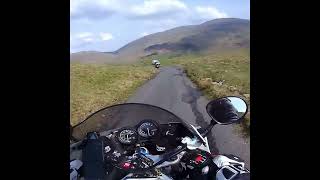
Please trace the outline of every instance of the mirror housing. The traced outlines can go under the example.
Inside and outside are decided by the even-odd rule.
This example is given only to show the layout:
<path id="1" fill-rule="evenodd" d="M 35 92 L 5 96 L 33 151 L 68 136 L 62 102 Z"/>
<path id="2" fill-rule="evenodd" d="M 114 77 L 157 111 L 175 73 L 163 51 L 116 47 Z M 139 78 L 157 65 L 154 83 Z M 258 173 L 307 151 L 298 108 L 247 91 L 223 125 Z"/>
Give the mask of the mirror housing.
<path id="1" fill-rule="evenodd" d="M 226 96 L 228 97 L 224 97 L 210 101 L 207 105 L 206 108 L 208 114 L 209 114 L 213 121 L 215 121 L 217 124 L 224 125 L 240 122 L 247 113 L 248 111 L 248 106 L 246 102 L 241 98 L 234 96 Z"/>

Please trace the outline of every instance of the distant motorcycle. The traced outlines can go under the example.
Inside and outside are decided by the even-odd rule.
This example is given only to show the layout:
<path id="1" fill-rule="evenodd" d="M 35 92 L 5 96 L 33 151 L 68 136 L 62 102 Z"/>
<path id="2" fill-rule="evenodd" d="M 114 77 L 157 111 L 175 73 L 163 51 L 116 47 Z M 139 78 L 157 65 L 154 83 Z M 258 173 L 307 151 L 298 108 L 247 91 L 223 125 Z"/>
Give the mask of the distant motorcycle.
<path id="1" fill-rule="evenodd" d="M 159 68 L 160 66 L 160 62 L 159 62 L 155 64 L 155 68 Z"/>
<path id="2" fill-rule="evenodd" d="M 160 66 L 160 61 L 158 60 L 152 60 L 152 65 L 156 66 L 155 67 L 155 68 L 159 68 Z"/>
<path id="3" fill-rule="evenodd" d="M 153 61 L 152 59 L 152 65 L 155 65 L 156 63 L 160 63 L 159 60 L 154 59 Z"/>

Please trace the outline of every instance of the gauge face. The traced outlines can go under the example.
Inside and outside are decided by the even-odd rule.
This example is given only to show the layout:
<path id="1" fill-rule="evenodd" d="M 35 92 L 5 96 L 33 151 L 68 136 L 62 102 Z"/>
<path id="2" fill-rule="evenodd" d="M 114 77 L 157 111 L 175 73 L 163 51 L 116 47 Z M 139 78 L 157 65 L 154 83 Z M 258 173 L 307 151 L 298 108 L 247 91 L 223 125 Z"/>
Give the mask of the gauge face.
<path id="1" fill-rule="evenodd" d="M 143 137 L 147 138 L 155 136 L 158 132 L 159 130 L 157 125 L 153 122 L 149 121 L 146 121 L 142 123 L 138 128 L 138 134 Z"/>
<path id="2" fill-rule="evenodd" d="M 120 131 L 118 135 L 118 139 L 121 143 L 126 144 L 134 144 L 136 142 L 137 138 L 137 132 L 133 129 L 124 129 L 120 130 Z"/>

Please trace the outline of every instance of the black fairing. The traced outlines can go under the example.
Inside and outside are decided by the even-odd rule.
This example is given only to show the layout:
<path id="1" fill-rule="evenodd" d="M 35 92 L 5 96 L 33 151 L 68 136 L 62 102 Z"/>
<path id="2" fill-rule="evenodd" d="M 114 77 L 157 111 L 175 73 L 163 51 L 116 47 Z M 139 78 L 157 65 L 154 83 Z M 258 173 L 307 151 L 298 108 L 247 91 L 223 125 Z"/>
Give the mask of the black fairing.
<path id="1" fill-rule="evenodd" d="M 131 126 L 132 127 L 138 124 L 145 119 L 151 119 L 159 123 L 163 124 L 176 123 L 180 123 L 189 131 L 195 136 L 202 140 L 202 139 L 191 126 L 190 124 L 186 123 L 180 118 L 169 111 L 159 107 L 151 105 L 138 103 L 128 103 L 124 104 L 120 104 L 104 108 L 92 114 L 87 118 L 83 121 L 73 127 L 72 135 L 75 139 L 80 140 L 84 138 L 88 132 L 98 132 L 98 133 L 106 131 L 119 129 L 123 127 Z"/>

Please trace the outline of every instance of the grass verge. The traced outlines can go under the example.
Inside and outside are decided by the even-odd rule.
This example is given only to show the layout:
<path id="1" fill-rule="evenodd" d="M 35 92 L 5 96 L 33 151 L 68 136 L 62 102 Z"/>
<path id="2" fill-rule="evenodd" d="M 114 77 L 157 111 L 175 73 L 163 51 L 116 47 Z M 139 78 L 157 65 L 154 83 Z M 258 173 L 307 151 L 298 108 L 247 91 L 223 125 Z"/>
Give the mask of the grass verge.
<path id="1" fill-rule="evenodd" d="M 233 51 L 216 54 L 190 54 L 180 55 L 176 54 L 172 55 L 164 55 L 151 57 L 160 60 L 162 66 L 169 65 L 178 65 L 182 66 L 189 77 L 198 87 L 208 99 L 213 99 L 225 96 L 239 96 L 245 99 L 250 106 L 250 56 L 248 50 L 239 50 L 237 51 Z M 239 126 L 242 133 L 246 137 L 250 136 L 250 110 L 244 119 L 244 120 Z M 150 62 L 150 56 L 148 59 L 144 59 L 141 63 L 146 64 Z"/>
<path id="2" fill-rule="evenodd" d="M 70 107 L 71 109 L 70 122 L 72 126 L 83 120 L 90 114 L 104 107 L 123 102 L 140 86 L 147 80 L 150 79 L 155 72 L 155 68 L 151 66 L 131 65 L 97 65 L 89 64 L 71 63 L 70 67 L 71 93 Z"/>

